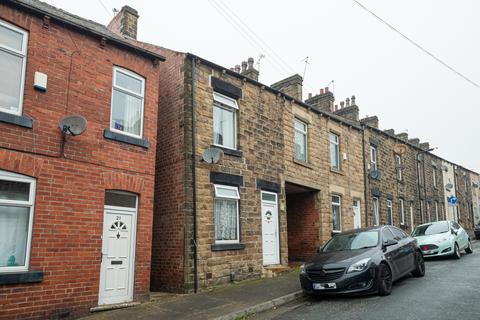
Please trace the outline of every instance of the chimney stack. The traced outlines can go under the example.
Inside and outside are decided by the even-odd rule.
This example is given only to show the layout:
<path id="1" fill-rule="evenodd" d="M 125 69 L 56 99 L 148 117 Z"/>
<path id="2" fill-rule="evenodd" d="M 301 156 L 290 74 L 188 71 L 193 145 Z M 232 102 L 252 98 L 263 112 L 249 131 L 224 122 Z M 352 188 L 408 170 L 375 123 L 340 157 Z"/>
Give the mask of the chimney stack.
<path id="1" fill-rule="evenodd" d="M 397 134 L 396 137 L 404 141 L 408 141 L 408 133 L 404 132 Z"/>
<path id="2" fill-rule="evenodd" d="M 418 138 L 413 138 L 407 141 L 409 142 L 409 143 L 415 146 L 419 146 L 420 142 L 420 139 Z"/>
<path id="3" fill-rule="evenodd" d="M 357 122 L 359 121 L 359 107 L 354 104 L 355 100 L 356 99 L 353 95 L 351 101 L 350 98 L 346 98 L 346 102 L 340 102 L 341 108 L 337 110 L 336 108 L 335 113 L 335 114 L 344 118 Z"/>
<path id="4" fill-rule="evenodd" d="M 242 64 L 242 70 L 241 74 L 247 77 L 256 81 L 258 81 L 259 75 L 259 71 L 254 68 L 254 60 L 251 56 L 249 59 L 248 57 L 248 62 L 243 61 Z"/>
<path id="5" fill-rule="evenodd" d="M 236 71 L 234 72 L 240 73 L 241 69 L 240 65 L 235 65 L 234 70 Z"/>
<path id="6" fill-rule="evenodd" d="M 111 31 L 115 33 L 119 34 L 132 39 L 137 39 L 137 30 L 138 20 L 139 16 L 137 11 L 131 7 L 126 5 L 122 7 L 122 9 L 115 16 L 110 22 L 107 27 Z"/>
<path id="7" fill-rule="evenodd" d="M 320 89 L 320 94 L 314 96 L 306 100 L 305 103 L 310 105 L 315 108 L 321 111 L 328 112 L 333 112 L 334 108 L 334 97 L 333 93 L 330 92 L 328 87 L 324 87 L 326 88 Z"/>
<path id="8" fill-rule="evenodd" d="M 390 135 L 393 135 L 394 137 L 395 133 L 394 129 L 386 129 L 388 130 L 384 130 L 384 132 Z"/>
<path id="9" fill-rule="evenodd" d="M 296 99 L 301 101 L 303 97 L 302 86 L 303 88 L 303 79 L 300 75 L 296 74 L 285 79 L 279 81 L 271 85 L 271 87 L 288 95 Z M 309 99 L 313 95 L 309 92 Z"/>
<path id="10" fill-rule="evenodd" d="M 377 116 L 372 116 L 368 117 L 367 115 L 367 117 L 360 120 L 360 123 L 378 129 L 379 127 L 379 120 Z"/>
<path id="11" fill-rule="evenodd" d="M 422 150 L 426 151 L 430 149 L 430 146 L 428 142 L 422 142 L 424 143 L 420 143 L 419 146 Z"/>

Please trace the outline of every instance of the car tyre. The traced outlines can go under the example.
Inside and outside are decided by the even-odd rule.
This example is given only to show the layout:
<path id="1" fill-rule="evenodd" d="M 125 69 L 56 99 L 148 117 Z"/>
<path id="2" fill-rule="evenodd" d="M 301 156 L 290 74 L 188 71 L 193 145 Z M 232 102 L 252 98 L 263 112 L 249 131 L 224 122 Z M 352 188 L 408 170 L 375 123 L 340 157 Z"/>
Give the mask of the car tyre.
<path id="1" fill-rule="evenodd" d="M 425 274 L 425 265 L 423 255 L 419 252 L 417 251 L 415 255 L 415 268 L 412 272 L 412 275 L 415 277 L 423 277 Z"/>
<path id="2" fill-rule="evenodd" d="M 384 263 L 383 263 L 379 265 L 377 277 L 378 287 L 378 294 L 381 296 L 386 296 L 391 294 L 393 283 L 393 276 L 391 271 L 389 267 Z"/>
<path id="3" fill-rule="evenodd" d="M 473 253 L 473 248 L 470 240 L 468 240 L 468 245 L 466 249 L 465 250 L 466 253 L 469 254 Z"/>
<path id="4" fill-rule="evenodd" d="M 456 259 L 460 259 L 461 257 L 461 253 L 458 243 L 455 243 L 454 248 L 453 258 Z"/>

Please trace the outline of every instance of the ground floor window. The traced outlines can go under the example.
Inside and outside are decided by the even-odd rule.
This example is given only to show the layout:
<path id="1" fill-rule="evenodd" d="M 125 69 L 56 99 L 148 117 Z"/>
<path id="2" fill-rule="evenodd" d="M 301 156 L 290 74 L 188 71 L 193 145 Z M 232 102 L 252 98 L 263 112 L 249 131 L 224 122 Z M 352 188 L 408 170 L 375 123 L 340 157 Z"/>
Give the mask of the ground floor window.
<path id="1" fill-rule="evenodd" d="M 387 224 L 389 225 L 393 225 L 393 209 L 392 207 L 393 205 L 391 200 L 387 200 L 387 204 L 386 202 L 387 208 Z"/>
<path id="2" fill-rule="evenodd" d="M 238 206 L 240 197 L 239 194 L 238 187 L 227 186 L 223 185 L 215 185 L 214 213 L 215 227 L 215 243 L 235 243 L 239 242 L 239 210 Z"/>
<path id="3" fill-rule="evenodd" d="M 29 262 L 32 227 L 35 196 L 35 179 L 29 177 L 0 170 L 0 272 L 11 271 L 23 271 L 28 270 Z"/>
<path id="4" fill-rule="evenodd" d="M 404 201 L 403 199 L 399 199 L 400 218 L 400 224 L 403 225 L 405 224 L 405 216 Z"/>
<path id="5" fill-rule="evenodd" d="M 332 195 L 332 207 L 333 227 L 333 231 L 336 232 L 340 232 L 341 230 L 341 197 L 337 195 Z"/>
<path id="6" fill-rule="evenodd" d="M 379 202 L 378 198 L 374 197 L 372 200 L 373 204 L 373 219 L 374 219 L 373 223 L 375 226 L 379 225 L 380 221 L 379 210 Z"/>

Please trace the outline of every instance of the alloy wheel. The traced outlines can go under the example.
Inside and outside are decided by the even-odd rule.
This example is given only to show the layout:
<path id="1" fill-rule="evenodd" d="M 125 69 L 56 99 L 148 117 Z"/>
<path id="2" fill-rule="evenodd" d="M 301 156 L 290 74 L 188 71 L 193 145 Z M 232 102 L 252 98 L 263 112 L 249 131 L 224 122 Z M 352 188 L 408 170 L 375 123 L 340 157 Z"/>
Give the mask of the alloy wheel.
<path id="1" fill-rule="evenodd" d="M 388 267 L 384 267 L 383 269 L 382 267 L 382 274 L 381 278 L 383 283 L 384 283 L 384 288 L 389 292 L 392 286 L 392 275 L 390 270 Z"/>

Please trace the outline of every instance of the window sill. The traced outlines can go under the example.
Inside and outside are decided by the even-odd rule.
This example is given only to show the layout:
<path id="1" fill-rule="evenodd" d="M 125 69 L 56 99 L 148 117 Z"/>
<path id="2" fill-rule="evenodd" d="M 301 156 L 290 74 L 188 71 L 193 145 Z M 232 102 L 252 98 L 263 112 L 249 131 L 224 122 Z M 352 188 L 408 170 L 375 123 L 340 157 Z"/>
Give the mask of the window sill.
<path id="1" fill-rule="evenodd" d="M 33 283 L 38 282 L 42 282 L 44 273 L 43 271 L 21 271 L 17 272 L 10 272 L 0 273 L 0 285 L 10 284 Z"/>
<path id="2" fill-rule="evenodd" d="M 138 146 L 143 148 L 148 149 L 150 145 L 148 140 L 129 136 L 114 132 L 108 129 L 104 129 L 104 138 L 107 139 L 121 142 L 132 145 Z"/>
<path id="3" fill-rule="evenodd" d="M 33 127 L 33 121 L 30 117 L 16 115 L 0 111 L 0 122 L 8 123 L 11 124 L 30 129 Z"/>
<path id="4" fill-rule="evenodd" d="M 211 147 L 220 149 L 221 150 L 225 153 L 224 154 L 236 157 L 242 158 L 243 156 L 243 151 L 239 150 L 235 150 L 227 148 L 217 145 L 211 145 Z"/>
<path id="5" fill-rule="evenodd" d="M 300 160 L 298 160 L 294 158 L 293 161 L 294 163 L 310 169 L 313 169 L 313 166 L 307 162 Z"/>
<path id="6" fill-rule="evenodd" d="M 215 244 L 211 245 L 211 250 L 214 251 L 222 251 L 237 250 L 241 250 L 245 249 L 245 244 L 241 243 L 226 243 L 224 244 Z"/>
<path id="7" fill-rule="evenodd" d="M 345 175 L 345 173 L 341 170 L 330 167 L 330 171 L 333 173 L 341 175 Z"/>

